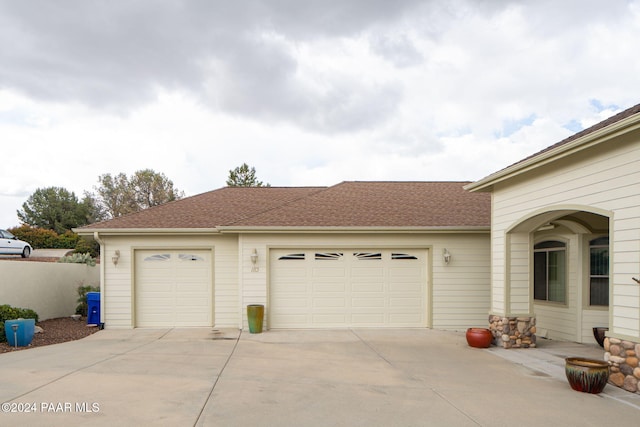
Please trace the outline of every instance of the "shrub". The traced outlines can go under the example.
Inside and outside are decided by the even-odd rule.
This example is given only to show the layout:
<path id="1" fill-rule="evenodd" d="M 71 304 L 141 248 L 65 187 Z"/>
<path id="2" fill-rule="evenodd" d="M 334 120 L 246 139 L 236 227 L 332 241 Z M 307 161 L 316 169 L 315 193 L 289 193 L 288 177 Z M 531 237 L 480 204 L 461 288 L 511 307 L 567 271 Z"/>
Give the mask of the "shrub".
<path id="1" fill-rule="evenodd" d="M 23 225 L 8 230 L 19 239 L 30 243 L 32 247 L 36 249 L 49 248 L 71 249 L 75 248 L 79 241 L 83 240 L 80 236 L 70 230 L 61 235 L 52 230 L 27 226 Z"/>
<path id="2" fill-rule="evenodd" d="M 57 262 L 64 263 L 73 263 L 86 264 L 90 266 L 96 266 L 96 260 L 88 253 L 73 253 L 72 255 L 68 255 L 60 258 Z"/>
<path id="3" fill-rule="evenodd" d="M 71 231 L 67 231 L 63 234 L 59 235 L 58 236 L 55 243 L 55 248 L 67 249 L 71 249 L 75 248 L 78 243 L 81 239 L 79 235 Z"/>
<path id="4" fill-rule="evenodd" d="M 76 308 L 76 314 L 79 314 L 85 317 L 87 316 L 88 307 L 86 299 L 86 294 L 89 292 L 99 292 L 100 290 L 99 286 L 84 285 L 80 285 L 77 290 L 78 296 L 77 302 L 78 304 Z"/>
<path id="5" fill-rule="evenodd" d="M 4 305 L 0 305 L 0 342 L 6 342 L 6 337 L 4 329 L 4 324 L 6 320 L 12 320 L 21 318 L 26 319 L 35 319 L 36 322 L 38 322 L 38 314 L 34 310 L 30 309 L 12 307 L 6 304 Z"/>
<path id="6" fill-rule="evenodd" d="M 89 253 L 92 257 L 97 258 L 100 253 L 100 247 L 98 243 L 92 239 L 90 240 L 86 238 L 80 238 L 77 243 L 75 247 L 74 253 Z"/>
<path id="7" fill-rule="evenodd" d="M 55 247 L 58 238 L 58 234 L 51 230 L 31 227 L 27 225 L 22 225 L 22 226 L 8 230 L 18 238 L 18 239 L 23 240 L 31 244 L 34 249 L 45 248 L 51 248 Z"/>

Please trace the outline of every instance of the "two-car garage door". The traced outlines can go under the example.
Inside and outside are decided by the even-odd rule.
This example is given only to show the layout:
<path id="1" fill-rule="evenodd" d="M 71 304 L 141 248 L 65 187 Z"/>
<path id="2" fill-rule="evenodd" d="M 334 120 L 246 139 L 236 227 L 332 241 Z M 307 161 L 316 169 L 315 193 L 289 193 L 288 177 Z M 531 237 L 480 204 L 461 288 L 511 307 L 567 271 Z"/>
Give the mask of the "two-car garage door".
<path id="1" fill-rule="evenodd" d="M 206 250 L 138 250 L 135 254 L 135 320 L 136 327 L 197 327 L 212 326 L 212 294 L 213 290 L 211 252 Z"/>
<path id="2" fill-rule="evenodd" d="M 274 328 L 325 328 L 348 327 L 427 327 L 427 250 L 362 250 L 358 249 L 314 250 L 277 249 L 270 251 L 269 327 Z"/>

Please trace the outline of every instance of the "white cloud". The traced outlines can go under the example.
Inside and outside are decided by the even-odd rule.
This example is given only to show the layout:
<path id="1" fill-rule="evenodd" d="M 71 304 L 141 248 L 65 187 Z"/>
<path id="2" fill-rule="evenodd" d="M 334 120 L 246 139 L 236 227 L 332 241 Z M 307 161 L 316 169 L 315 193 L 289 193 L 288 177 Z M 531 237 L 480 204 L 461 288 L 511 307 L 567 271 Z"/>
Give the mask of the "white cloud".
<path id="1" fill-rule="evenodd" d="M 78 194 L 92 189 L 101 173 L 129 173 L 148 167 L 167 175 L 178 188 L 192 194 L 223 186 L 229 170 L 245 162 L 257 168 L 258 178 L 273 185 L 329 185 L 345 180 L 472 180 L 481 178 L 637 102 L 639 62 L 632 40 L 640 40 L 640 2 L 636 0 L 554 2 L 549 0 L 512 3 L 463 0 L 450 2 L 412 1 L 251 1 L 227 4 L 179 1 L 161 4 L 146 0 L 112 3 L 85 1 L 72 8 L 60 8 L 49 1 L 0 2 L 0 131 L 5 159 L 12 167 L 0 171 L 0 227 L 17 225 L 15 211 L 37 187 L 62 186 Z"/>

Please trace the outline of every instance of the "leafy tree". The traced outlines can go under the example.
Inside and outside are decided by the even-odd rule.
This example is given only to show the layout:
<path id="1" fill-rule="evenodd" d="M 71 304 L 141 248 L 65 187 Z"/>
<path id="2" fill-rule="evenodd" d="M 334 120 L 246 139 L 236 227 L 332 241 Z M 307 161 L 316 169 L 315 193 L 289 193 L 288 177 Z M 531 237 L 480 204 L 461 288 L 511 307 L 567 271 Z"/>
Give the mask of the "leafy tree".
<path id="1" fill-rule="evenodd" d="M 230 187 L 264 187 L 262 186 L 270 187 L 270 184 L 264 184 L 256 178 L 256 172 L 254 167 L 249 167 L 245 162 L 242 165 L 234 169 L 229 171 L 229 176 L 225 184 Z"/>
<path id="2" fill-rule="evenodd" d="M 57 234 L 63 234 L 72 228 L 85 225 L 89 223 L 89 214 L 87 205 L 80 203 L 74 193 L 60 187 L 50 187 L 46 188 L 37 189 L 27 200 L 22 206 L 22 210 L 17 211 L 18 218 L 24 223 L 32 226 L 55 231 Z"/>
<path id="3" fill-rule="evenodd" d="M 105 174 L 98 177 L 99 185 L 96 189 L 97 195 L 92 197 L 97 207 L 94 213 L 98 216 L 103 215 L 107 217 L 114 218 L 182 198 L 184 193 L 175 188 L 172 181 L 167 178 L 164 174 L 156 172 L 150 169 L 143 169 L 135 172 L 130 178 L 122 172 L 117 175 Z"/>
<path id="4" fill-rule="evenodd" d="M 87 216 L 87 223 L 91 224 L 97 222 L 105 220 L 109 218 L 109 216 L 104 207 L 100 202 L 95 195 L 89 192 L 85 191 L 84 196 L 82 200 L 82 204 L 85 205 Z"/>
<path id="5" fill-rule="evenodd" d="M 146 169 L 135 172 L 130 181 L 136 204 L 138 209 L 144 209 L 178 199 L 183 197 L 183 193 L 173 187 L 173 182 L 167 178 L 163 173 L 156 173 L 150 169 Z"/>
<path id="6" fill-rule="evenodd" d="M 114 218 L 136 211 L 135 198 L 132 192 L 127 176 L 123 173 L 120 173 L 114 177 L 110 174 L 104 174 L 98 177 L 99 185 L 96 189 L 97 193 L 97 199 L 102 207 L 109 217 Z"/>

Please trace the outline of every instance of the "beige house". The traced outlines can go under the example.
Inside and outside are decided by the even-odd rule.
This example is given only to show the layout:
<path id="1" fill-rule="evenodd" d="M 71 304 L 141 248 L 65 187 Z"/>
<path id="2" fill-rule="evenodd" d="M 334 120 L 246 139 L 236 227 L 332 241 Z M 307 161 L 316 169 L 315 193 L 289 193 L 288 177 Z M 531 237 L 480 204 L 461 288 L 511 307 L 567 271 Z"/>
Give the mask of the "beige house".
<path id="1" fill-rule="evenodd" d="M 613 363 L 611 381 L 631 391 L 638 391 L 637 385 L 640 375 L 637 356 L 640 352 L 640 248 L 640 106 L 635 106 L 513 165 L 464 187 L 474 193 L 489 192 L 492 197 L 491 242 L 491 298 L 489 323 L 498 342 L 506 347 L 525 346 L 538 336 L 585 343 L 593 342 L 592 327 L 609 327 L 606 357 Z"/>
<path id="2" fill-rule="evenodd" d="M 273 187 L 220 189 L 79 229 L 80 234 L 93 236 L 101 245 L 101 320 L 107 328 L 164 327 L 191 327 L 246 328 L 246 305 L 264 303 L 266 328 L 418 327 L 456 330 L 485 325 L 490 305 L 490 261 L 489 250 L 490 194 L 464 191 L 465 182 L 344 182 L 330 187 L 283 188 Z"/>
<path id="3" fill-rule="evenodd" d="M 477 182 L 346 182 L 330 187 L 282 188 L 223 188 L 80 229 L 80 234 L 93 236 L 101 245 L 101 321 L 109 328 L 214 326 L 246 328 L 246 305 L 265 304 L 266 328 L 414 327 L 460 330 L 489 323 L 497 344 L 507 348 L 535 346 L 538 337 L 594 344 L 593 327 L 608 327 L 605 357 L 612 363 L 611 382 L 630 391 L 638 392 L 640 343 L 640 104 Z"/>

